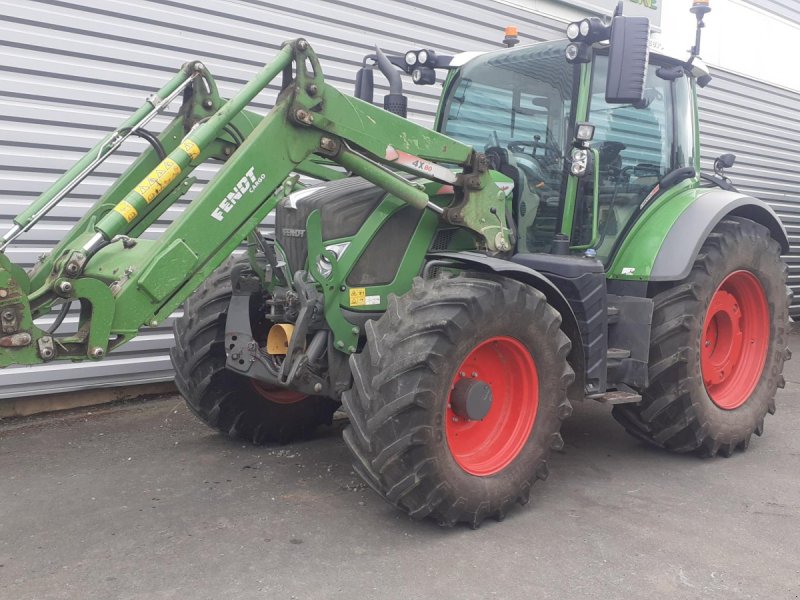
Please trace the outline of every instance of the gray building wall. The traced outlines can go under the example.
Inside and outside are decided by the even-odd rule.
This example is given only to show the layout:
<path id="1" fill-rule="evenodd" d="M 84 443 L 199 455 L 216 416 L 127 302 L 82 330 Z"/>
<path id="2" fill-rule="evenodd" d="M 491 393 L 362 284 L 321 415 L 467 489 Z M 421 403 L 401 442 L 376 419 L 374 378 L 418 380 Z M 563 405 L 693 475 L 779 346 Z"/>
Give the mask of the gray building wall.
<path id="1" fill-rule="evenodd" d="M 201 3 L 187 0 L 0 0 L 0 228 L 6 230 L 12 218 L 100 138 L 133 111 L 149 93 L 161 86 L 187 59 L 200 59 L 210 67 L 224 96 L 233 95 L 276 51 L 285 39 L 306 36 L 321 58 L 327 81 L 348 92 L 362 58 L 377 42 L 386 50 L 399 52 L 424 45 L 446 53 L 497 47 L 504 25 L 518 25 L 523 43 L 561 37 L 565 25 L 557 20 L 490 1 L 442 0 L 432 3 L 390 0 L 307 0 L 291 3 L 263 0 L 207 0 Z M 786 220 L 796 248 L 800 250 L 800 209 L 795 208 L 798 181 L 792 170 L 792 153 L 800 149 L 798 120 L 800 96 L 719 71 L 713 86 L 703 92 L 703 139 L 708 160 L 725 151 L 736 151 L 741 158 L 734 173 L 742 187 L 771 202 Z M 144 333 L 100 363 L 57 363 L 0 370 L 0 398 L 84 388 L 168 380 L 172 377 L 167 350 L 172 343 L 171 320 Z M 7 251 L 11 259 L 27 267 L 52 246 L 139 152 L 142 144 L 134 140 L 104 165 L 32 231 Z M 440 88 L 410 89 L 410 118 L 424 124 L 431 124 Z M 274 102 L 276 89 L 268 89 L 256 99 L 255 110 L 266 112 Z M 156 237 L 183 208 L 176 205 L 149 231 Z M 203 166 L 196 172 L 203 182 L 213 175 L 214 168 Z M 800 286 L 800 259 L 793 259 L 793 282 Z M 75 314 L 65 324 L 75 328 Z"/>
<path id="2" fill-rule="evenodd" d="M 752 5 L 795 23 L 800 23 L 800 4 L 795 0 L 759 0 L 750 2 Z"/>

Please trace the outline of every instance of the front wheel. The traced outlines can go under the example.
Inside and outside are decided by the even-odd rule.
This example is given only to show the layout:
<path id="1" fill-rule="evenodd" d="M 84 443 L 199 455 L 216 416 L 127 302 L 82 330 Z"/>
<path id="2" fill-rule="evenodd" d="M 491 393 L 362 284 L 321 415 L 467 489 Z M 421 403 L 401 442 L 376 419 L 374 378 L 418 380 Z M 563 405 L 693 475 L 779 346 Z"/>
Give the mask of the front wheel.
<path id="1" fill-rule="evenodd" d="M 285 443 L 312 434 L 318 426 L 330 424 L 338 404 L 331 399 L 320 396 L 308 396 L 293 390 L 263 384 L 226 368 L 225 327 L 227 312 L 232 295 L 231 274 L 235 266 L 247 263 L 244 258 L 230 259 L 211 275 L 184 304 L 184 315 L 174 323 L 175 346 L 171 351 L 171 359 L 175 372 L 175 383 L 191 411 L 207 425 L 231 437 L 258 444 L 271 443 Z M 265 327 L 258 321 L 263 317 L 251 301 L 251 319 L 256 329 Z"/>
<path id="2" fill-rule="evenodd" d="M 735 449 L 746 449 L 753 433 L 762 435 L 766 413 L 775 413 L 775 392 L 785 384 L 781 372 L 788 356 L 788 307 L 791 294 L 785 285 L 787 269 L 780 257 L 780 249 L 765 227 L 743 218 L 727 218 L 717 226 L 704 244 L 688 278 L 655 296 L 650 355 L 650 384 L 638 405 L 617 405 L 612 413 L 630 433 L 650 443 L 677 452 L 697 451 L 702 454 L 730 456 Z"/>
<path id="3" fill-rule="evenodd" d="M 367 344 L 361 353 L 350 358 L 355 385 L 342 396 L 352 423 L 343 436 L 354 457 L 354 469 L 384 498 L 416 519 L 430 517 L 447 526 L 464 521 L 476 528 L 486 516 L 502 519 L 514 502 L 526 503 L 533 483 L 547 476 L 550 450 L 564 445 L 559 433 L 562 420 L 572 413 L 566 389 L 575 377 L 566 360 L 571 344 L 560 328 L 560 316 L 539 292 L 516 281 L 463 277 L 414 282 L 411 292 L 401 297 L 391 297 L 386 314 L 366 326 Z"/>

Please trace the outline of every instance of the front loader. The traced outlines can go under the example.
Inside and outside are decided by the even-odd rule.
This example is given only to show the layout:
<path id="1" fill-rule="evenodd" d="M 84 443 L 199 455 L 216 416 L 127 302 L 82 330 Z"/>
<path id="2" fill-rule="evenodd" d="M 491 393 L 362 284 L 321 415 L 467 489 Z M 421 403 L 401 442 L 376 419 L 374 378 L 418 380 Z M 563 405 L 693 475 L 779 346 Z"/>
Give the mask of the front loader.
<path id="1" fill-rule="evenodd" d="M 621 15 L 572 23 L 566 40 L 523 46 L 507 31 L 507 49 L 445 58 L 427 49 L 389 57 L 379 50 L 365 58 L 353 98 L 326 84 L 318 58 L 304 39 L 294 40 L 230 101 L 222 100 L 205 65 L 193 61 L 23 212 L 0 241 L 2 250 L 27 231 L 132 134 L 151 144 L 54 249 L 27 273 L 0 254 L 0 366 L 99 359 L 183 306 L 172 353 L 178 387 L 193 412 L 211 427 L 254 443 L 283 442 L 310 433 L 342 405 L 351 420 L 343 435 L 357 471 L 380 495 L 415 518 L 431 517 L 443 525 L 503 518 L 514 503 L 527 503 L 532 483 L 547 476 L 549 453 L 564 446 L 559 430 L 576 400 L 591 399 L 614 405 L 613 414 L 632 435 L 669 451 L 729 456 L 762 432 L 788 357 L 787 237 L 770 207 L 737 191 L 724 173 L 734 157 L 721 156 L 713 174 L 700 173 L 696 88 L 711 79 L 698 57 L 706 0 L 694 0 L 699 38 L 689 58 L 672 58 L 649 47 L 649 21 Z M 447 72 L 434 131 L 407 121 L 401 73 L 422 85 L 433 83 L 441 70 Z M 156 241 L 142 234 L 195 183 L 192 171 L 208 159 L 225 162 L 216 175 Z M 281 88 L 275 106 L 265 118 L 247 110 L 248 103 L 278 76 Z M 145 126 L 178 97 L 183 101 L 175 119 L 157 136 Z M 60 336 L 57 329 L 72 304 L 81 306 L 78 333 Z M 373 74 L 378 69 L 391 84 L 382 109 L 373 105 Z M 258 227 L 274 210 L 275 235 L 263 237 Z M 59 306 L 59 316 L 47 331 L 36 322 Z"/>

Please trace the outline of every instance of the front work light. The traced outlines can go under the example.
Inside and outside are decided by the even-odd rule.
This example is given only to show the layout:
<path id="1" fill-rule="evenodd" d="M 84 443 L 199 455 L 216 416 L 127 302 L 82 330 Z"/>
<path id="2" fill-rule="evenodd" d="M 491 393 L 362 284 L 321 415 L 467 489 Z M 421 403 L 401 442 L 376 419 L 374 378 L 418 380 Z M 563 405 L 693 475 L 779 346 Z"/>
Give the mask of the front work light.
<path id="1" fill-rule="evenodd" d="M 576 140 L 580 142 L 585 143 L 592 141 L 595 133 L 595 126 L 589 123 L 578 123 L 576 130 Z"/>
<path id="2" fill-rule="evenodd" d="M 575 22 L 569 24 L 567 28 L 567 36 L 571 42 L 583 42 L 589 44 L 610 39 L 610 26 L 605 25 L 602 20 L 596 17 L 592 17 Z"/>
<path id="3" fill-rule="evenodd" d="M 573 22 L 568 25 L 566 32 L 567 36 L 570 41 L 576 41 L 580 36 L 580 26 L 578 22 Z"/>
<path id="4" fill-rule="evenodd" d="M 406 52 L 404 56 L 404 61 L 407 66 L 407 70 L 409 73 L 411 69 L 417 66 L 424 66 L 432 68 L 436 66 L 437 59 L 435 51 L 428 49 L 423 49 L 419 50 L 414 50 Z"/>
<path id="5" fill-rule="evenodd" d="M 567 46 L 565 52 L 566 60 L 570 63 L 587 63 L 591 61 L 591 46 L 583 43 L 572 43 Z"/>
<path id="6" fill-rule="evenodd" d="M 433 85 L 436 81 L 436 74 L 434 69 L 422 66 L 414 69 L 411 74 L 413 82 L 418 85 Z"/>

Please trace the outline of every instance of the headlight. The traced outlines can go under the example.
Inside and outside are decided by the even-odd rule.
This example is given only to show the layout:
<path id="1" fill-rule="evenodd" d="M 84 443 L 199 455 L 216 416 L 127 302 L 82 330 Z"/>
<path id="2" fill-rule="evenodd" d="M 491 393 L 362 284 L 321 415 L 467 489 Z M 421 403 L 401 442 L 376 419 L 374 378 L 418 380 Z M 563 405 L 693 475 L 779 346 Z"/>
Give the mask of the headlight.
<path id="1" fill-rule="evenodd" d="M 417 54 L 417 59 L 420 64 L 427 64 L 429 59 L 429 55 L 427 50 L 420 50 Z"/>
<path id="2" fill-rule="evenodd" d="M 583 19 L 579 24 L 579 34 L 585 38 L 588 37 L 591 30 L 591 25 L 589 19 Z"/>
<path id="3" fill-rule="evenodd" d="M 584 175 L 588 169 L 589 155 L 589 151 L 585 149 L 576 149 L 578 148 L 572 150 L 571 157 L 571 166 L 570 171 L 572 175 L 579 177 Z"/>
<path id="4" fill-rule="evenodd" d="M 409 66 L 414 66 L 417 62 L 418 58 L 417 57 L 417 53 L 413 51 L 410 51 L 405 54 L 404 59 L 405 63 Z"/>

